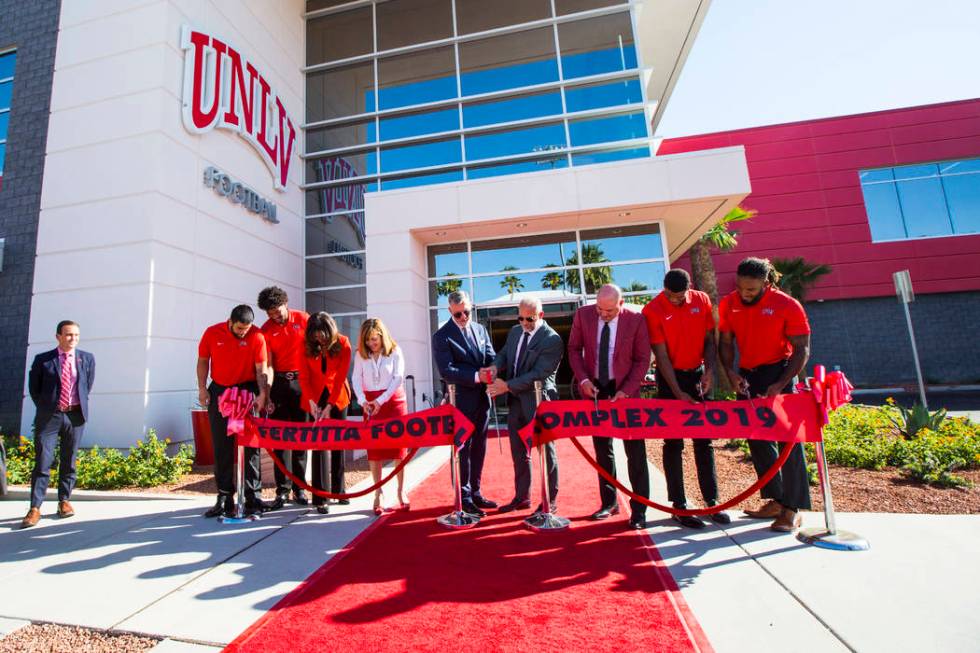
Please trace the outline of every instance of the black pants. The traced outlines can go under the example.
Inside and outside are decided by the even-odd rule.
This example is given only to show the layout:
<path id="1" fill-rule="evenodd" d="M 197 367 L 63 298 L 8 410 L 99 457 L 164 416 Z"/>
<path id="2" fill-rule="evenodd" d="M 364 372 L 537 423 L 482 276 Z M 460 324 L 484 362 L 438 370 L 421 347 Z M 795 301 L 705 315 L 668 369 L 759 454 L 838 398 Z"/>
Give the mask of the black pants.
<path id="1" fill-rule="evenodd" d="M 531 459 L 532 451 L 529 451 L 518 431 L 532 421 L 534 414 L 525 414 L 521 399 L 509 393 L 508 398 L 508 426 L 510 447 L 515 474 L 515 490 L 514 499 L 518 501 L 525 501 L 530 499 L 530 489 L 532 484 L 531 471 Z M 545 445 L 545 455 L 548 478 L 549 500 L 554 505 L 558 491 L 558 467 L 554 442 L 550 442 Z"/>
<path id="2" fill-rule="evenodd" d="M 235 466 L 236 450 L 235 437 L 228 437 L 227 426 L 228 420 L 220 413 L 218 405 L 220 396 L 228 388 L 212 381 L 208 388 L 210 399 L 208 407 L 208 414 L 215 460 L 214 475 L 219 495 L 233 496 L 236 491 Z M 261 491 L 260 460 L 260 449 L 247 447 L 244 450 L 244 493 L 246 501 L 252 501 L 260 497 Z M 257 382 L 249 382 L 234 386 L 258 395 Z"/>
<path id="3" fill-rule="evenodd" d="M 796 443 L 784 466 L 762 490 L 761 495 L 763 499 L 772 499 L 793 510 L 810 509 L 811 503 L 804 448 L 801 443 Z M 753 397 L 764 396 L 769 386 L 776 382 L 785 370 L 788 361 L 782 361 L 777 363 L 765 365 L 752 369 L 740 369 L 738 373 L 749 382 L 749 394 Z M 749 440 L 749 446 L 754 467 L 759 478 L 772 466 L 787 443 L 779 443 L 778 448 L 775 442 L 755 440 Z M 792 380 L 780 393 L 791 394 L 796 392 Z M 740 395 L 741 400 L 748 396 Z"/>
<path id="4" fill-rule="evenodd" d="M 298 376 L 290 380 L 276 372 L 273 384 L 270 390 L 270 399 L 275 407 L 271 415 L 272 419 L 296 422 L 305 422 L 307 413 L 300 406 L 301 391 Z M 305 481 L 306 471 L 307 452 L 300 450 L 274 450 L 273 455 L 295 476 Z M 277 495 L 288 495 L 293 486 L 289 478 L 280 470 L 278 466 L 274 466 L 274 472 Z"/>
<path id="5" fill-rule="evenodd" d="M 341 450 L 328 451 L 314 450 L 312 454 L 312 486 L 336 494 L 345 492 L 345 462 L 344 457 L 345 451 Z M 330 419 L 347 419 L 348 409 L 339 410 L 334 407 L 329 414 Z M 317 506 L 326 504 L 325 498 L 314 495 L 312 499 L 313 505 Z M 329 488 L 325 488 L 325 481 L 329 477 Z M 329 453 L 329 471 L 327 461 Z"/>
<path id="6" fill-rule="evenodd" d="M 627 457 L 627 466 L 632 492 L 648 499 L 649 495 L 649 472 L 646 453 L 645 440 L 622 440 Z M 615 479 L 616 473 L 612 438 L 593 436 L 593 443 L 598 464 Z M 616 490 L 614 486 L 599 475 L 599 488 L 602 507 L 610 508 L 616 505 Z M 616 393 L 615 383 L 611 381 L 607 386 L 603 387 L 596 382 L 592 382 L 598 389 L 598 399 L 611 399 Z M 646 515 L 646 506 L 630 498 L 630 504 L 633 515 L 641 517 Z"/>
<path id="7" fill-rule="evenodd" d="M 685 440 L 678 438 L 665 440 L 663 447 L 663 462 L 668 492 L 668 500 L 676 507 L 686 506 L 686 500 L 682 456 Z M 718 502 L 718 490 L 712 441 L 708 439 L 693 438 L 695 463 L 701 494 L 706 504 L 710 505 Z M 674 370 L 678 385 L 681 391 L 695 398 L 700 397 L 699 386 L 702 377 L 703 369 L 696 370 Z M 657 378 L 658 397 L 664 399 L 677 399 L 658 369 Z"/>
<path id="8" fill-rule="evenodd" d="M 55 412 L 42 423 L 35 423 L 35 462 L 31 477 L 31 507 L 39 508 L 42 504 L 50 481 L 50 470 L 53 464 L 55 447 L 60 444 L 59 455 L 59 471 L 58 500 L 69 500 L 76 481 L 76 470 L 77 450 L 84 431 L 84 421 L 80 409 L 67 412 Z"/>
<path id="9" fill-rule="evenodd" d="M 461 402 L 457 394 L 457 407 L 474 424 L 474 430 L 471 436 L 459 450 L 459 479 L 462 502 L 468 502 L 477 497 L 482 497 L 482 474 L 485 461 L 487 445 L 487 431 L 489 423 L 489 403 L 485 402 L 485 394 L 478 401 Z M 468 405 L 476 405 L 475 409 L 469 410 Z"/>

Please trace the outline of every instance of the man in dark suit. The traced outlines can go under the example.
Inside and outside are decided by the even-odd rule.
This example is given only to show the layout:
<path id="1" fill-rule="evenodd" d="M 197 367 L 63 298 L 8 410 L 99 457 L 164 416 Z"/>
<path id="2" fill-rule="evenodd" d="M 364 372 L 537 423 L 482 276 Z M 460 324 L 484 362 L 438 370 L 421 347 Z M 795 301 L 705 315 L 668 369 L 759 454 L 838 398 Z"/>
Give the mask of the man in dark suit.
<path id="1" fill-rule="evenodd" d="M 543 308 L 539 299 L 529 298 L 520 301 L 518 319 L 520 323 L 511 329 L 504 347 L 497 355 L 488 373 L 495 380 L 487 389 L 492 398 L 506 393 L 508 401 L 508 424 L 510 445 L 515 474 L 515 493 L 512 500 L 498 509 L 503 512 L 530 507 L 531 468 L 529 451 L 518 431 L 532 421 L 537 407 L 534 386 L 535 381 L 542 382 L 544 399 L 557 399 L 556 372 L 562 358 L 564 346 L 561 338 L 544 320 Z M 558 489 L 558 468 L 554 443 L 548 443 L 545 448 L 550 502 L 553 512 Z M 540 504 L 536 511 L 543 510 Z"/>
<path id="2" fill-rule="evenodd" d="M 489 402 L 485 382 L 490 380 L 479 372 L 494 362 L 495 354 L 489 335 L 484 327 L 471 319 L 472 305 L 467 294 L 461 290 L 449 294 L 448 307 L 451 317 L 432 337 L 433 355 L 444 383 L 456 385 L 456 407 L 474 424 L 474 432 L 459 452 L 460 482 L 463 511 L 485 517 L 484 509 L 496 508 L 498 504 L 482 496 L 481 491 L 482 472 L 486 451 L 487 431 L 489 419 Z"/>
<path id="3" fill-rule="evenodd" d="M 645 319 L 640 313 L 625 309 L 621 290 L 612 283 L 599 288 L 595 305 L 584 306 L 576 312 L 568 344 L 569 360 L 579 390 L 586 399 L 609 399 L 613 401 L 638 396 L 640 385 L 649 368 L 651 353 L 649 336 Z M 644 440 L 623 440 L 628 461 L 628 471 L 633 492 L 644 497 L 649 497 L 649 474 Z M 618 512 L 615 487 L 599 476 L 601 507 L 590 518 L 597 520 L 605 519 Z M 597 461 L 603 469 L 615 477 L 615 462 L 611 438 L 594 436 L 593 439 Z M 644 529 L 646 506 L 631 499 L 630 529 Z"/>
<path id="4" fill-rule="evenodd" d="M 92 354 L 77 349 L 80 336 L 79 326 L 74 321 L 64 320 L 57 325 L 56 336 L 58 348 L 36 355 L 30 370 L 28 385 L 30 396 L 37 409 L 34 424 L 35 462 L 31 478 L 32 491 L 29 511 L 22 521 L 22 528 L 34 527 L 40 519 L 40 511 L 49 483 L 56 445 L 60 445 L 58 497 L 58 515 L 63 518 L 73 517 L 74 511 L 69 501 L 76 479 L 77 450 L 89 417 L 88 398 L 95 379 L 95 359 Z"/>

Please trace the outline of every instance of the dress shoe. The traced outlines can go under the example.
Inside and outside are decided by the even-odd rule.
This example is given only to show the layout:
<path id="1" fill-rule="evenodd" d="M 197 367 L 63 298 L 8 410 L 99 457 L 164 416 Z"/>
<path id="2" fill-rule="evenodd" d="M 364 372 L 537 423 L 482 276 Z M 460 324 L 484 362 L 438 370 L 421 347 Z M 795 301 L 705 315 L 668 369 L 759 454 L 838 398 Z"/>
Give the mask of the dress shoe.
<path id="1" fill-rule="evenodd" d="M 214 506 L 207 510 L 203 516 L 207 518 L 212 518 L 224 515 L 232 515 L 234 512 L 234 503 L 231 496 L 218 495 Z"/>
<path id="2" fill-rule="evenodd" d="M 642 530 L 646 529 L 646 520 L 644 515 L 631 515 L 629 522 L 629 529 L 634 530 Z"/>
<path id="3" fill-rule="evenodd" d="M 770 500 L 759 508 L 754 510 L 745 510 L 744 514 L 749 517 L 755 519 L 776 519 L 781 513 L 783 508 L 781 504 L 774 500 Z"/>
<path id="4" fill-rule="evenodd" d="M 280 494 L 277 494 L 275 499 L 270 505 L 270 510 L 278 510 L 284 507 L 286 502 L 288 499 L 288 494 L 284 493 Z"/>
<path id="5" fill-rule="evenodd" d="M 294 492 L 294 503 L 298 505 L 305 506 L 309 504 L 309 501 L 304 491 L 302 490 L 298 490 Z"/>
<path id="6" fill-rule="evenodd" d="M 461 506 L 463 511 L 469 514 L 477 516 L 482 518 L 486 516 L 486 512 L 477 507 L 472 501 L 463 501 Z"/>
<path id="7" fill-rule="evenodd" d="M 675 521 L 686 527 L 696 529 L 703 529 L 707 525 L 699 517 L 691 515 L 671 515 L 671 518 Z"/>
<path id="8" fill-rule="evenodd" d="M 708 515 L 709 519 L 714 522 L 721 525 L 728 525 L 732 522 L 730 515 L 724 511 L 719 512 Z"/>
<path id="9" fill-rule="evenodd" d="M 75 513 L 72 506 L 68 500 L 61 500 L 58 504 L 57 515 L 62 518 L 67 518 L 71 517 L 75 515 Z"/>
<path id="10" fill-rule="evenodd" d="M 550 501 L 550 514 L 557 514 L 557 501 Z M 542 503 L 539 503 L 535 509 L 533 513 L 541 513 L 544 511 Z"/>
<path id="11" fill-rule="evenodd" d="M 498 512 L 501 513 L 505 513 L 517 510 L 530 508 L 530 503 L 529 499 L 522 500 L 514 499 L 509 502 L 499 507 Z"/>
<path id="12" fill-rule="evenodd" d="M 485 497 L 477 495 L 473 497 L 472 502 L 476 507 L 486 510 L 487 509 L 494 509 L 498 508 L 498 503 L 494 501 L 485 498 Z"/>
<path id="13" fill-rule="evenodd" d="M 594 520 L 603 520 L 609 518 L 610 516 L 619 514 L 620 510 L 618 504 L 610 507 L 602 507 L 590 516 L 589 519 Z"/>
<path id="14" fill-rule="evenodd" d="M 244 507 L 244 513 L 247 515 L 258 514 L 260 515 L 273 509 L 271 505 L 256 497 L 251 499 L 246 500 Z"/>
<path id="15" fill-rule="evenodd" d="M 783 508 L 779 516 L 773 522 L 770 527 L 773 531 L 791 533 L 800 527 L 802 522 L 802 517 L 799 512 L 788 508 Z"/>
<path id="16" fill-rule="evenodd" d="M 320 504 L 315 506 L 317 514 L 329 514 L 329 506 L 325 504 Z"/>
<path id="17" fill-rule="evenodd" d="M 339 505 L 348 505 L 350 504 L 350 500 L 348 499 L 340 499 L 335 502 Z"/>
<path id="18" fill-rule="evenodd" d="M 21 523 L 21 529 L 28 528 L 35 526 L 39 521 L 41 516 L 39 508 L 31 507 Z"/>

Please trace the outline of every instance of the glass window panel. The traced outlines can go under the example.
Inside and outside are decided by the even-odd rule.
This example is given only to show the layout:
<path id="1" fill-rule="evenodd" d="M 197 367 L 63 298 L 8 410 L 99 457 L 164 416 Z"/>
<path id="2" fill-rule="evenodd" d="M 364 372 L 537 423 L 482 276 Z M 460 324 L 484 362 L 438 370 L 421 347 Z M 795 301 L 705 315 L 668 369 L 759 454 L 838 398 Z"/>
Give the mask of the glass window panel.
<path id="1" fill-rule="evenodd" d="M 564 233 L 546 234 L 482 241 L 475 241 L 471 243 L 473 272 L 478 273 L 497 272 L 509 267 L 520 269 L 541 268 L 550 265 L 565 266 L 573 256 L 576 250 L 576 241 L 574 232 L 562 232 Z"/>
<path id="2" fill-rule="evenodd" d="M 629 12 L 560 24 L 558 28 L 564 77 L 568 79 L 628 69 L 636 68 L 637 62 Z"/>
<path id="3" fill-rule="evenodd" d="M 597 8 L 605 7 L 619 4 L 623 4 L 629 0 L 555 0 L 555 5 L 556 11 L 559 16 Z"/>
<path id="4" fill-rule="evenodd" d="M 514 296 L 518 293 L 538 293 L 552 290 L 569 294 L 578 294 L 578 271 L 556 269 L 554 272 L 508 272 L 490 277 L 473 277 L 473 301 L 479 306 L 490 304 L 516 304 L 521 298 Z M 550 291 L 547 295 L 554 295 Z"/>
<path id="5" fill-rule="evenodd" d="M 408 54 L 379 59 L 379 109 L 388 109 L 436 101 L 456 97 L 455 60 L 453 47 L 441 47 Z"/>
<path id="6" fill-rule="evenodd" d="M 366 287 L 332 290 L 324 290 L 310 291 L 306 293 L 306 309 L 310 314 L 324 310 L 329 313 L 349 313 L 364 312 L 366 308 Z"/>
<path id="7" fill-rule="evenodd" d="M 566 88 L 566 104 L 569 112 L 583 111 L 597 108 L 642 102 L 642 91 L 639 81 L 634 78 L 602 84 L 580 86 Z"/>
<path id="8" fill-rule="evenodd" d="M 434 133 L 451 131 L 459 129 L 459 118 L 457 106 L 441 110 L 406 114 L 393 117 L 380 119 L 380 132 L 382 140 L 390 140 Z"/>
<path id="9" fill-rule="evenodd" d="M 489 11 L 487 0 L 456 0 L 456 10 L 458 29 L 459 34 L 467 34 L 551 17 L 551 9 L 549 0 L 493 0 L 493 8 Z"/>
<path id="10" fill-rule="evenodd" d="M 528 172 L 535 172 L 568 167 L 567 156 L 562 155 L 545 159 L 537 159 L 530 161 L 522 161 L 514 163 L 489 166 L 473 167 L 468 168 L 467 178 L 476 179 L 497 176 L 503 176 Z"/>
<path id="11" fill-rule="evenodd" d="M 307 11 L 312 12 L 321 9 L 329 8 L 349 3 L 353 0 L 307 0 Z"/>
<path id="12" fill-rule="evenodd" d="M 461 162 L 462 158 L 460 139 L 457 137 L 452 139 L 397 147 L 381 148 L 381 166 L 382 172 L 389 172 Z"/>
<path id="13" fill-rule="evenodd" d="M 307 122 L 313 122 L 344 117 L 374 111 L 374 70 L 372 61 L 349 66 L 324 70 L 307 74 Z"/>
<path id="14" fill-rule="evenodd" d="M 373 49 L 373 25 L 372 8 L 368 6 L 307 20 L 307 65 L 313 65 L 371 53 Z"/>
<path id="15" fill-rule="evenodd" d="M 663 258 L 664 254 L 659 224 L 643 224 L 612 227 L 582 231 L 580 235 L 583 249 L 584 264 L 653 258 Z"/>
<path id="16" fill-rule="evenodd" d="M 382 182 L 382 190 L 388 190 L 451 182 L 462 181 L 463 176 L 462 170 L 452 170 L 444 172 L 423 174 L 385 179 Z"/>
<path id="17" fill-rule="evenodd" d="M 9 123 L 9 112 L 0 113 L 0 140 L 6 140 L 8 131 Z"/>
<path id="18" fill-rule="evenodd" d="M 577 166 L 594 164 L 638 158 L 649 157 L 651 152 L 648 147 L 642 147 L 638 148 L 602 150 L 573 154 L 572 160 L 573 166 Z"/>
<path id="19" fill-rule="evenodd" d="M 14 76 L 14 73 L 16 54 L 15 52 L 10 52 L 0 56 L 0 80 Z"/>
<path id="20" fill-rule="evenodd" d="M 306 130 L 306 151 L 309 153 L 336 148 L 356 146 L 375 142 L 376 131 L 374 118 L 365 121 L 361 121 L 334 127 Z"/>
<path id="21" fill-rule="evenodd" d="M 491 133 L 466 136 L 466 143 L 467 159 L 472 160 L 484 159 L 556 149 L 563 149 L 565 145 L 565 133 L 564 126 L 560 123 L 549 124 Z"/>
<path id="22" fill-rule="evenodd" d="M 921 165 L 898 166 L 894 168 L 894 175 L 896 180 L 901 180 L 934 177 L 938 175 L 938 166 L 935 164 L 925 164 Z"/>
<path id="23" fill-rule="evenodd" d="M 454 243 L 443 245 L 435 245 L 427 247 L 428 267 L 428 273 L 429 277 L 456 276 L 468 275 L 467 248 L 466 243 Z"/>
<path id="24" fill-rule="evenodd" d="M 452 0 L 390 0 L 377 4 L 378 48 L 382 51 L 419 43 L 449 38 L 453 36 L 452 11 Z"/>
<path id="25" fill-rule="evenodd" d="M 13 82 L 11 81 L 0 84 L 0 108 L 9 108 L 11 105 L 12 90 Z"/>
<path id="26" fill-rule="evenodd" d="M 952 231 L 941 183 L 938 177 L 900 181 L 896 183 L 909 238 L 949 235 Z"/>
<path id="27" fill-rule="evenodd" d="M 947 200 L 956 234 L 975 234 L 980 233 L 980 174 L 963 174 L 943 178 Z"/>
<path id="28" fill-rule="evenodd" d="M 351 253 L 334 256 L 306 259 L 305 265 L 306 273 L 306 287 L 311 288 L 330 286 L 364 284 L 366 280 L 365 271 L 365 253 Z M 336 244 L 343 250 L 343 245 Z"/>
<path id="29" fill-rule="evenodd" d="M 553 33 L 550 27 L 503 35 L 459 44 L 462 95 L 471 95 L 557 81 L 558 71 Z"/>
<path id="30" fill-rule="evenodd" d="M 373 183 L 366 184 L 362 182 L 333 186 L 307 191 L 306 211 L 307 215 L 345 211 L 364 211 L 364 193 L 376 190 Z"/>
<path id="31" fill-rule="evenodd" d="M 878 183 L 876 184 L 863 184 L 862 189 L 872 237 L 872 241 L 881 241 L 903 239 L 907 237 L 895 183 Z"/>
<path id="32" fill-rule="evenodd" d="M 0 175 L 2 175 L 4 168 L 5 151 L 6 145 L 4 144 L 0 144 Z"/>
<path id="33" fill-rule="evenodd" d="M 894 181 L 894 175 L 891 168 L 883 168 L 885 169 L 869 170 L 864 170 L 859 173 L 861 183 L 875 182 L 890 181 Z"/>
<path id="34" fill-rule="evenodd" d="M 980 172 L 980 158 L 940 163 L 939 166 L 941 174 L 961 174 L 971 172 Z"/>
<path id="35" fill-rule="evenodd" d="M 587 145 L 648 137 L 646 118 L 643 112 L 614 116 L 607 116 L 582 120 L 569 121 L 569 133 L 572 146 Z"/>
<path id="36" fill-rule="evenodd" d="M 606 266 L 597 269 L 607 271 L 611 277 L 611 281 L 627 292 L 649 291 L 654 294 L 659 292 L 662 287 L 663 278 L 666 271 L 663 263 L 656 262 Z M 588 268 L 586 278 L 588 282 Z"/>
<path id="37" fill-rule="evenodd" d="M 306 255 L 313 255 L 342 251 L 352 251 L 363 250 L 365 246 L 364 213 L 359 211 L 354 213 L 333 215 L 306 219 Z"/>
<path id="38" fill-rule="evenodd" d="M 367 152 L 352 153 L 309 160 L 306 161 L 306 177 L 308 183 L 312 183 L 368 175 L 373 175 L 377 173 L 377 156 L 373 149 Z"/>
<path id="39" fill-rule="evenodd" d="M 562 113 L 561 95 L 559 91 L 528 95 L 486 102 L 468 104 L 463 106 L 463 122 L 465 127 L 475 127 L 519 120 L 529 119 Z"/>
<path id="40" fill-rule="evenodd" d="M 459 290 L 469 291 L 469 279 L 466 277 L 455 277 L 434 281 L 428 282 L 428 300 L 430 306 L 446 306 L 449 294 Z"/>

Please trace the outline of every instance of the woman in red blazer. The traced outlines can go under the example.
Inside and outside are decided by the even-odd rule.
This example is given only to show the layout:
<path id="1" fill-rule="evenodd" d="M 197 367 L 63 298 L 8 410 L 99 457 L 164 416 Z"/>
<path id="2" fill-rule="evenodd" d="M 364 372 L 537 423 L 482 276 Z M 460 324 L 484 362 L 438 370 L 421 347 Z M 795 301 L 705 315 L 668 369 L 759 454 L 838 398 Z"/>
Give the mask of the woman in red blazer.
<path id="1" fill-rule="evenodd" d="M 347 377 L 352 357 L 352 349 L 349 339 L 340 333 L 334 320 L 327 312 L 319 312 L 310 316 L 307 324 L 305 342 L 305 356 L 299 370 L 301 390 L 301 405 L 315 419 L 346 419 L 351 397 L 351 392 Z M 331 451 L 330 456 L 330 493 L 344 493 L 344 451 Z M 326 475 L 326 456 L 324 451 L 313 451 L 313 487 L 324 488 L 323 482 Z M 314 496 L 313 503 L 319 513 L 326 514 L 328 510 L 325 498 Z M 349 500 L 343 499 L 338 502 L 347 505 Z"/>

